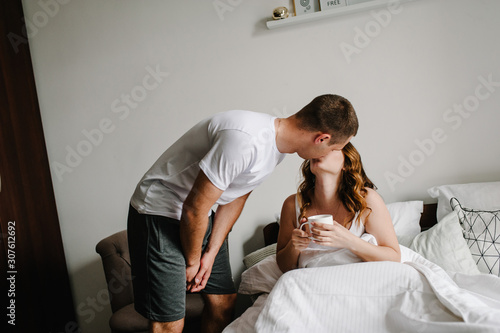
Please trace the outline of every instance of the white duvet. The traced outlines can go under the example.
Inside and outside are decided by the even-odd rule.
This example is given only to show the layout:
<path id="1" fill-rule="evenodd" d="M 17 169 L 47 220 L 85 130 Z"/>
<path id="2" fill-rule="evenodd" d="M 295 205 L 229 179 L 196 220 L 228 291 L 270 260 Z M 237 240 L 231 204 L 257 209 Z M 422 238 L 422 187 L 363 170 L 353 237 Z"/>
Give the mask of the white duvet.
<path id="1" fill-rule="evenodd" d="M 345 263 L 342 251 L 332 255 L 328 263 L 333 266 L 297 269 L 281 275 L 275 261 L 275 256 L 271 256 L 243 273 L 240 293 L 250 294 L 263 293 L 249 309 L 225 329 L 223 333 L 262 332 L 446 332 L 500 332 L 500 278 L 492 275 L 468 275 L 448 272 L 402 245 L 402 263 L 378 262 Z M 335 255 L 343 265 L 334 265 Z"/>

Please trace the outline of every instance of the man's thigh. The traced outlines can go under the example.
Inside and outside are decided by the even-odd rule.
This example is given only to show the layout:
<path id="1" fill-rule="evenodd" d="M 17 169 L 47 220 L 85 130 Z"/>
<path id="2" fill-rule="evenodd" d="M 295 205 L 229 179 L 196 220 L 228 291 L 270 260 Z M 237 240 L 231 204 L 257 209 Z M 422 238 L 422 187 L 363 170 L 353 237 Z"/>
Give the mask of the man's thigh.
<path id="1" fill-rule="evenodd" d="M 132 266 L 135 306 L 137 311 L 147 318 L 155 321 L 164 322 L 176 321 L 184 317 L 185 313 L 186 271 L 185 260 L 182 249 L 179 232 L 179 221 L 165 217 L 139 214 L 132 206 L 129 213 L 128 230 L 129 246 Z M 237 294 L 232 276 L 229 257 L 227 238 L 222 245 L 214 261 L 211 274 L 206 286 L 202 294 L 227 296 L 219 299 L 232 300 L 230 295 Z M 203 242 L 203 250 L 208 243 L 212 228 L 213 214 L 209 219 L 208 227 Z M 218 297 L 213 297 L 213 302 L 217 302 Z M 212 303 L 212 297 L 208 301 Z"/>
<path id="2" fill-rule="evenodd" d="M 186 281 L 185 261 L 182 251 L 179 234 L 179 226 L 177 221 L 165 217 L 139 214 L 132 208 L 129 214 L 128 229 L 129 248 L 131 257 L 135 310 L 150 320 L 161 322 L 170 322 L 182 319 L 185 315 L 185 305 Z"/>

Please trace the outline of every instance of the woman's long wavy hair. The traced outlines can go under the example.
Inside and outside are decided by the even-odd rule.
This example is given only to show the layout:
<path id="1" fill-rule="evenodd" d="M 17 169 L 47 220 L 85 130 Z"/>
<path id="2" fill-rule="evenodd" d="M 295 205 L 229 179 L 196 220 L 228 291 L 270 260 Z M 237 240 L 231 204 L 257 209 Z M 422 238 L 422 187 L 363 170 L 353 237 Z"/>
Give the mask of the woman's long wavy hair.
<path id="1" fill-rule="evenodd" d="M 376 189 L 376 187 L 367 176 L 364 170 L 359 152 L 350 142 L 342 150 L 344 157 L 344 166 L 342 170 L 341 178 L 338 190 L 338 195 L 342 203 L 349 213 L 349 219 L 343 222 L 352 221 L 356 213 L 359 212 L 358 217 L 355 222 L 361 224 L 360 216 L 362 216 L 364 211 L 368 209 L 365 198 L 367 192 L 366 188 Z M 302 164 L 301 168 L 302 172 L 303 180 L 299 186 L 297 195 L 300 206 L 300 212 L 299 221 L 306 216 L 307 207 L 311 205 L 312 196 L 314 192 L 315 182 L 315 176 L 310 169 L 310 160 L 305 160 Z"/>

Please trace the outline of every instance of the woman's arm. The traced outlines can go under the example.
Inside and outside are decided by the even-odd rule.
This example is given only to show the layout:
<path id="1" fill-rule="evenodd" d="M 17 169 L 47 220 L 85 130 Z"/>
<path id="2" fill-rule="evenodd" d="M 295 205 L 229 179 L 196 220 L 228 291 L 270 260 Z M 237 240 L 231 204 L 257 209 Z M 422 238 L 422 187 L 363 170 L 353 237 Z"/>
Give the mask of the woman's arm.
<path id="1" fill-rule="evenodd" d="M 316 226 L 311 229 L 313 237 L 320 239 L 316 243 L 323 245 L 348 249 L 365 261 L 392 261 L 399 262 L 401 257 L 400 250 L 390 215 L 384 201 L 376 191 L 368 188 L 366 197 L 367 205 L 370 208 L 363 213 L 365 222 L 365 228 L 366 232 L 373 235 L 377 239 L 378 246 L 369 243 L 354 235 L 348 230 L 341 225 L 335 222 L 333 226 L 328 225 Z"/>
<path id="2" fill-rule="evenodd" d="M 296 195 L 292 195 L 287 198 L 283 204 L 280 219 L 280 225 L 277 246 L 277 256 L 276 254 L 277 263 L 282 272 L 286 272 L 293 269 L 297 268 L 300 251 L 306 248 L 310 242 L 308 233 L 302 230 L 296 228 L 295 196 Z"/>
<path id="3" fill-rule="evenodd" d="M 381 196 L 374 189 L 367 189 L 366 201 L 369 208 L 371 208 L 371 213 L 365 219 L 365 229 L 367 233 L 371 234 L 376 238 L 378 245 L 371 251 L 363 251 L 358 254 L 352 251 L 366 261 L 391 261 L 400 262 L 401 258 L 401 254 L 399 245 L 394 228 L 390 214 Z M 366 243 L 373 246 L 372 244 Z"/>

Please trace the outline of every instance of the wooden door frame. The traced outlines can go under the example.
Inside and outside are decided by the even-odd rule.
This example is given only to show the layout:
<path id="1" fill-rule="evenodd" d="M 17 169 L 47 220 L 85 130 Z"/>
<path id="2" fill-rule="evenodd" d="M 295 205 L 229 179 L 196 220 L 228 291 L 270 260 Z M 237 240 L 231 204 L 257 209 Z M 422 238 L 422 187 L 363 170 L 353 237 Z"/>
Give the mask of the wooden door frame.
<path id="1" fill-rule="evenodd" d="M 7 298 L 6 303 L 1 303 L 4 308 L 14 304 L 15 327 L 7 326 L 18 332 L 78 332 L 72 294 L 65 257 L 42 125 L 28 41 L 25 35 L 22 0 L 7 0 L 0 4 L 0 83 L 0 170 L 1 180 L 0 203 L 0 231 L 2 235 L 0 249 L 2 273 L 2 292 Z M 13 43 L 12 37 L 21 39 L 22 43 Z M 14 293 L 7 294 L 14 287 Z"/>

